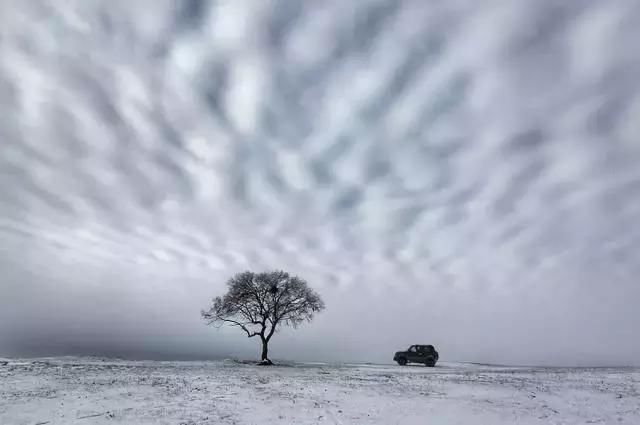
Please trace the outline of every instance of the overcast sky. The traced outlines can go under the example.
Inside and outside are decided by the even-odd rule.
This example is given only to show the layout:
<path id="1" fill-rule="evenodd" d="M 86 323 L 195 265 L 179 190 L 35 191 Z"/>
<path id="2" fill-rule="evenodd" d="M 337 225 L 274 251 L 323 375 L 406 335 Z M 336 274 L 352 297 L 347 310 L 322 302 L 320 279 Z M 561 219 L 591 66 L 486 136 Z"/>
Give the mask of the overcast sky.
<path id="1" fill-rule="evenodd" d="M 271 351 L 273 359 L 390 361 L 394 352 L 415 343 L 435 344 L 444 360 L 529 364 L 640 364 L 640 77 L 640 4 L 637 0 L 372 1 L 248 1 L 1 0 L 0 5 L 0 355 L 84 354 L 152 358 L 258 357 L 258 343 L 234 329 L 216 331 L 203 325 L 198 313 L 236 271 L 282 268 L 302 277 L 323 296 L 328 308 L 313 323 L 275 337 Z"/>

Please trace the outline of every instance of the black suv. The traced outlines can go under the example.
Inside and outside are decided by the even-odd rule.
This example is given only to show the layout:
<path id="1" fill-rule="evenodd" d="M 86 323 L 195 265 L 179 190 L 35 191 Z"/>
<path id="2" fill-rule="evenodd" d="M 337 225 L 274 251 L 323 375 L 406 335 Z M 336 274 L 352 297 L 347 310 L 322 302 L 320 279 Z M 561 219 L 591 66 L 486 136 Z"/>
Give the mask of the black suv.
<path id="1" fill-rule="evenodd" d="M 406 351 L 400 351 L 395 353 L 393 360 L 402 366 L 406 365 L 408 363 L 422 363 L 429 367 L 434 367 L 439 358 L 439 354 L 435 349 L 433 345 L 413 345 Z"/>

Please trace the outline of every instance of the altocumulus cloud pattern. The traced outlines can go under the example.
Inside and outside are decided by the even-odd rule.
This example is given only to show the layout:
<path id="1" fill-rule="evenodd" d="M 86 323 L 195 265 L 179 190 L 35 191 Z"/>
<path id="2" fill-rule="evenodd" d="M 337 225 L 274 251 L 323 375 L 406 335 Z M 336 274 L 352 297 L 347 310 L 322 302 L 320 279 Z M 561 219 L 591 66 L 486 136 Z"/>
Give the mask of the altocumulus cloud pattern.
<path id="1" fill-rule="evenodd" d="M 640 358 L 640 347 L 634 337 L 638 320 L 640 260 L 640 84 L 640 4 L 636 1 L 483 1 L 389 0 L 300 2 L 282 1 L 51 1 L 0 1 L 0 348 L 9 353 L 49 352 L 200 355 L 246 349 L 240 336 L 201 329 L 197 313 L 233 271 L 281 267 L 302 275 L 327 298 L 328 311 L 302 335 L 283 335 L 281 344 L 302 356 L 342 359 L 360 357 L 363 343 L 371 360 L 388 360 L 389 352 L 414 342 L 434 342 L 451 357 L 492 361 L 554 363 L 630 363 Z"/>

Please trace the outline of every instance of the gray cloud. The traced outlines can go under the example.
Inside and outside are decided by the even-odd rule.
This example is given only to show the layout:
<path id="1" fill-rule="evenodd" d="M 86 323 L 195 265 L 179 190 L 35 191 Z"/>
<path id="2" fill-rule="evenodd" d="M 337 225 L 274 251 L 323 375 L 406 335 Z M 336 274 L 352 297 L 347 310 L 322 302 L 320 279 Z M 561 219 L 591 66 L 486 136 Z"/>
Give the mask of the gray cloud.
<path id="1" fill-rule="evenodd" d="M 413 342 L 436 343 L 446 358 L 514 363 L 581 364 L 638 363 L 640 346 L 636 341 L 640 233 L 638 229 L 640 90 L 637 85 L 640 8 L 636 2 L 487 1 L 483 2 L 366 1 L 348 6 L 333 0 L 308 8 L 295 1 L 244 2 L 164 1 L 72 1 L 65 9 L 43 0 L 0 4 L 0 262 L 0 353 L 13 355 L 63 353 L 169 357 L 245 355 L 256 347 L 231 331 L 212 332 L 200 323 L 198 313 L 232 273 L 245 269 L 284 268 L 307 278 L 326 298 L 328 310 L 304 330 L 282 333 L 273 351 L 308 359 L 388 361 L 389 353 Z"/>

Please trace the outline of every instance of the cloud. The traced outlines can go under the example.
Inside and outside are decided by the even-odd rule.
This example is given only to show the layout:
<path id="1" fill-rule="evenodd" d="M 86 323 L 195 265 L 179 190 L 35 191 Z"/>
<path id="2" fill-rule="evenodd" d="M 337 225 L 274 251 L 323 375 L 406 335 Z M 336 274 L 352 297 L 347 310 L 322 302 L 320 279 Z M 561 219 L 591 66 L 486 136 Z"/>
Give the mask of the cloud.
<path id="1" fill-rule="evenodd" d="M 635 80 L 640 68 L 635 48 L 640 10 L 635 2 L 483 2 L 371 1 L 346 6 L 334 0 L 313 8 L 282 0 L 258 5 L 240 2 L 72 2 L 65 9 L 43 0 L 0 6 L 0 109 L 0 263 L 4 266 L 0 302 L 0 350 L 12 354 L 63 352 L 172 356 L 200 356 L 247 352 L 253 345 L 232 333 L 213 333 L 202 326 L 197 314 L 234 271 L 281 267 L 303 276 L 327 298 L 328 310 L 306 331 L 281 335 L 281 350 L 309 358 L 387 360 L 390 352 L 414 342 L 436 343 L 449 358 L 520 363 L 604 364 L 637 362 L 640 347 L 633 338 L 638 290 L 637 228 L 640 151 L 635 140 L 640 96 Z"/>

